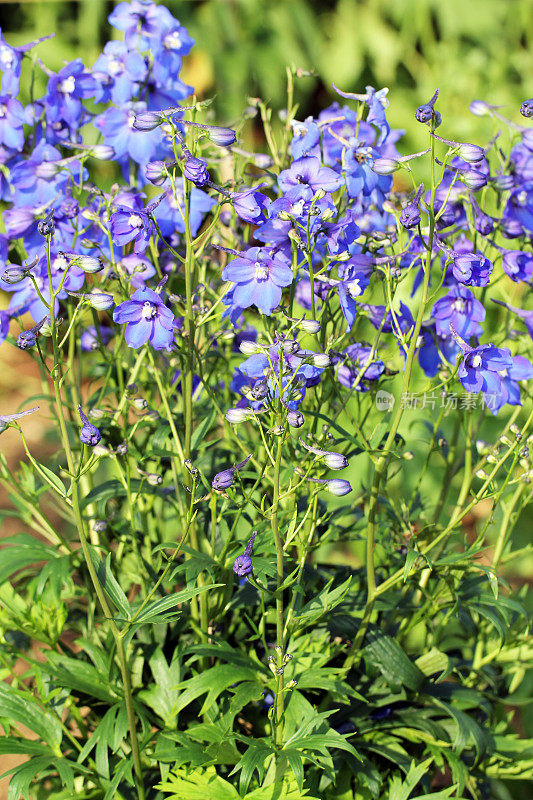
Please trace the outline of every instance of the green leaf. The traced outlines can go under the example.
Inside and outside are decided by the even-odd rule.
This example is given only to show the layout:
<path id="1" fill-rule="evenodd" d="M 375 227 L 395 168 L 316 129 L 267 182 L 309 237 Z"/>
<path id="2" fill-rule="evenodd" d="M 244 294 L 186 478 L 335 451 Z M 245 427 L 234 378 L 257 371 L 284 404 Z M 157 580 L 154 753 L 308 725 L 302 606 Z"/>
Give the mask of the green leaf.
<path id="1" fill-rule="evenodd" d="M 142 623 L 144 624 L 148 623 L 155 624 L 166 620 L 168 615 L 164 613 L 181 604 L 206 591 L 224 586 L 224 584 L 211 584 L 203 587 L 190 587 L 168 596 L 155 601 L 149 604 L 137 615 L 133 614 L 136 624 Z M 177 611 L 174 611 L 172 615 L 174 617 Z"/>
<path id="2" fill-rule="evenodd" d="M 109 480 L 97 486 L 81 499 L 80 506 L 83 510 L 93 503 L 98 503 L 99 512 L 101 516 L 105 516 L 105 506 L 106 502 L 113 498 L 122 497 L 127 496 L 127 491 L 123 484 L 118 480 Z M 142 484 L 142 494 L 158 494 L 158 487 L 152 486 L 145 481 L 138 479 L 132 479 L 130 485 L 132 494 L 138 492 Z"/>
<path id="3" fill-rule="evenodd" d="M 389 685 L 394 686 L 403 685 L 414 692 L 419 691 L 425 679 L 423 672 L 414 664 L 410 660 L 397 641 L 377 630 L 370 630 L 367 634 L 368 643 L 363 651 L 370 656 L 372 661 L 378 668 Z"/>
<path id="4" fill-rule="evenodd" d="M 245 680 L 250 681 L 254 680 L 257 675 L 256 670 L 243 667 L 239 667 L 229 664 L 224 664 L 215 666 L 173 687 L 180 692 L 175 706 L 174 713 L 178 713 L 188 705 L 203 694 L 208 694 L 200 711 L 202 716 L 213 704 L 221 693 L 231 686 Z"/>
<path id="5" fill-rule="evenodd" d="M 60 720 L 43 706 L 30 694 L 26 691 L 16 689 L 12 686 L 4 683 L 0 683 L 0 717 L 4 717 L 12 723 L 28 727 L 44 742 L 49 745 L 52 750 L 56 755 L 60 755 L 60 746 L 62 739 L 62 730 Z"/>
<path id="6" fill-rule="evenodd" d="M 58 557 L 58 551 L 56 547 L 52 547 L 43 543 L 30 534 L 25 533 L 21 533 L 2 540 L 2 545 L 9 545 L 2 552 L 2 557 L 0 563 L 0 584 L 12 576 L 17 571 L 38 561 L 46 561 Z"/>
<path id="7" fill-rule="evenodd" d="M 98 580 L 104 591 L 115 606 L 122 614 L 125 620 L 129 620 L 131 616 L 131 608 L 126 596 L 118 583 L 112 574 L 110 565 L 111 559 L 111 553 L 107 555 L 105 562 L 101 560 L 96 550 L 91 546 L 89 546 L 90 555 L 97 574 Z"/>
<path id="8" fill-rule="evenodd" d="M 217 775 L 214 767 L 210 767 L 206 770 L 192 769 L 184 767 L 176 770 L 168 776 L 167 780 L 154 787 L 169 795 L 169 800 L 240 800 L 239 794 L 233 785 Z"/>
<path id="9" fill-rule="evenodd" d="M 217 418 L 217 413 L 216 409 L 213 409 L 210 415 L 205 417 L 198 427 L 193 431 L 191 439 L 191 450 L 193 451 L 197 449 L 198 445 L 204 441 L 207 434 L 213 425 Z"/>

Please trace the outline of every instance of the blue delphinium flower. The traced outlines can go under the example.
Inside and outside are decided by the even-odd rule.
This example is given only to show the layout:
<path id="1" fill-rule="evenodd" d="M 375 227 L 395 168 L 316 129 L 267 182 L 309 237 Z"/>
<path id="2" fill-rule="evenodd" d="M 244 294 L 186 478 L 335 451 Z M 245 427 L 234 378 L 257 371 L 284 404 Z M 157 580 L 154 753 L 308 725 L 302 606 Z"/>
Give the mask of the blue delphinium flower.
<path id="1" fill-rule="evenodd" d="M 130 2 L 120 2 L 113 10 L 108 18 L 111 25 L 115 28 L 124 32 L 126 45 L 130 48 L 148 49 L 161 33 L 165 25 L 171 25 L 176 22 L 166 7 L 157 5 L 149 0 L 134 0 Z"/>
<path id="2" fill-rule="evenodd" d="M 142 211 L 119 206 L 110 218 L 110 228 L 114 242 L 121 246 L 133 241 L 134 243 L 134 252 L 137 254 L 144 253 L 148 246 L 153 230 L 153 225 L 147 214 Z"/>
<path id="3" fill-rule="evenodd" d="M 519 381 L 530 380 L 533 376 L 533 366 L 528 359 L 523 356 L 514 356 L 510 367 L 500 371 L 499 374 L 501 382 L 501 390 L 490 407 L 495 414 L 504 404 L 517 405 L 521 405 L 521 399 Z"/>
<path id="4" fill-rule="evenodd" d="M 120 324 L 126 323 L 125 339 L 128 345 L 133 348 L 138 348 L 149 342 L 154 349 L 159 350 L 169 349 L 173 343 L 174 337 L 173 331 L 175 318 L 170 309 L 165 306 L 161 297 L 157 292 L 147 288 L 135 290 L 129 301 L 124 302 L 115 308 L 113 315 L 114 321 Z"/>
<path id="5" fill-rule="evenodd" d="M 433 306 L 432 315 L 435 319 L 437 333 L 442 336 L 450 336 L 452 327 L 463 339 L 468 339 L 472 336 L 481 334 L 482 330 L 480 323 L 485 319 L 486 312 L 482 303 L 476 299 L 471 291 L 461 286 L 452 286 L 446 295 L 437 301 Z"/>
<path id="6" fill-rule="evenodd" d="M 207 162 L 203 159 L 190 156 L 185 161 L 183 173 L 186 178 L 192 182 L 196 186 L 200 188 L 209 183 L 210 178 L 207 166 Z"/>
<path id="7" fill-rule="evenodd" d="M 500 396 L 502 383 L 500 375 L 500 371 L 512 369 L 513 363 L 510 352 L 507 348 L 501 349 L 496 347 L 492 344 L 484 344 L 472 348 L 462 341 L 461 346 L 464 354 L 464 358 L 459 368 L 458 375 L 460 382 L 469 393 L 477 394 L 481 391 L 489 408 L 493 402 L 493 397 Z"/>
<path id="8" fill-rule="evenodd" d="M 424 187 L 422 183 L 417 190 L 416 194 L 412 201 L 403 207 L 400 216 L 400 222 L 406 229 L 410 230 L 417 227 L 419 225 L 421 218 L 421 214 L 419 204 Z"/>
<path id="9" fill-rule="evenodd" d="M 503 251 L 502 266 L 507 275 L 515 282 L 524 281 L 530 281 L 533 275 L 533 255 L 529 252 L 517 250 L 508 250 Z"/>
<path id="10" fill-rule="evenodd" d="M 236 558 L 233 566 L 233 570 L 237 575 L 242 577 L 252 573 L 253 572 L 252 553 L 253 546 L 258 532 L 254 530 L 243 553 Z"/>
<path id="11" fill-rule="evenodd" d="M 158 147 L 162 139 L 162 134 L 159 128 L 148 131 L 140 131 L 134 127 L 136 115 L 146 110 L 146 104 L 143 102 L 125 103 L 121 108 L 110 107 L 94 119 L 94 124 L 102 134 L 104 143 L 113 147 L 118 162 L 127 166 L 127 159 L 130 158 L 138 164 L 145 165 L 154 158 Z"/>
<path id="12" fill-rule="evenodd" d="M 45 36 L 24 45 L 16 47 L 11 46 L 6 42 L 0 28 L 0 71 L 2 72 L 1 93 L 16 97 L 19 91 L 19 83 L 22 61 L 24 54 L 41 42 L 51 38 L 53 34 Z"/>
<path id="13" fill-rule="evenodd" d="M 44 101 L 45 108 L 48 120 L 53 123 L 63 121 L 73 130 L 77 130 L 86 113 L 82 105 L 82 100 L 94 96 L 97 86 L 93 76 L 87 71 L 81 59 L 76 59 L 64 67 L 57 73 L 50 76 Z"/>
<path id="14" fill-rule="evenodd" d="M 311 187 L 315 192 L 320 189 L 326 192 L 333 192 L 340 188 L 342 181 L 338 174 L 331 169 L 323 166 L 318 158 L 310 157 L 303 157 L 293 162 L 289 168 L 282 171 L 278 177 L 278 184 L 281 190 L 285 191 L 294 187 L 305 185 Z"/>
<path id="15" fill-rule="evenodd" d="M 139 51 L 128 49 L 124 43 L 119 41 L 111 41 L 105 44 L 103 52 L 98 58 L 92 68 L 91 72 L 96 82 L 95 98 L 96 102 L 106 102 L 110 100 L 119 105 L 130 101 L 137 92 L 139 86 L 147 74 L 147 64 Z"/>
<path id="16" fill-rule="evenodd" d="M 492 262 L 482 254 L 478 253 L 453 253 L 452 267 L 453 275 L 458 282 L 467 285 L 482 287 L 488 285 L 493 267 Z"/>
<path id="17" fill-rule="evenodd" d="M 230 195 L 231 199 L 231 203 L 237 215 L 245 222 L 256 225 L 266 221 L 266 216 L 265 211 L 271 200 L 259 191 L 259 187 L 254 188 L 247 188 L 238 192 L 232 192 Z"/>
<path id="18" fill-rule="evenodd" d="M 80 431 L 80 440 L 82 443 L 92 447 L 96 446 L 101 441 L 101 434 L 97 427 L 90 423 L 87 417 L 83 411 L 81 405 L 77 405 L 77 409 L 82 423 L 82 427 Z"/>
<path id="19" fill-rule="evenodd" d="M 254 305 L 266 315 L 270 315 L 275 307 L 279 304 L 282 294 L 282 287 L 289 286 L 293 279 L 293 274 L 291 264 L 287 257 L 280 252 L 268 248 L 252 247 L 227 264 L 222 273 L 222 279 L 236 283 L 233 295 L 233 303 L 241 308 L 245 308 Z"/>
<path id="20" fill-rule="evenodd" d="M 25 111 L 21 103 L 15 99 L 5 95 L 0 97 L 0 143 L 18 151 L 22 151 L 24 144 L 24 136 L 23 125 L 26 121 L 26 116 Z"/>
<path id="21" fill-rule="evenodd" d="M 343 385 L 348 388 L 356 391 L 365 392 L 369 390 L 363 381 L 373 381 L 378 380 L 385 370 L 385 366 L 383 362 L 374 355 L 371 359 L 372 349 L 369 345 L 364 345 L 360 343 L 354 343 L 346 348 L 343 353 L 344 359 L 340 364 L 336 370 L 336 379 Z"/>

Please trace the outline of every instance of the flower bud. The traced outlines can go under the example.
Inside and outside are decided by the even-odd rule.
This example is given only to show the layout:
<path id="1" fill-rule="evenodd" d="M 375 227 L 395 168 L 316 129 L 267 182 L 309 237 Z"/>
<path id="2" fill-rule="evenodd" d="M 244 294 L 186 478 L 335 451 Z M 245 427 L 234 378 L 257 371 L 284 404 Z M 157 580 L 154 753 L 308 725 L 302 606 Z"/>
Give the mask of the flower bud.
<path id="1" fill-rule="evenodd" d="M 460 180 L 469 188 L 476 191 L 487 185 L 487 177 L 484 173 L 473 169 L 460 172 L 459 175 Z"/>
<path id="2" fill-rule="evenodd" d="M 248 408 L 232 408 L 227 411 L 225 416 L 228 422 L 233 424 L 237 424 L 242 422 L 247 421 L 253 416 L 253 411 Z"/>
<path id="3" fill-rule="evenodd" d="M 114 300 L 112 295 L 106 293 L 95 291 L 93 291 L 86 295 L 85 296 L 85 300 L 91 308 L 100 311 L 105 311 L 110 309 L 115 305 Z"/>
<path id="4" fill-rule="evenodd" d="M 158 474 L 154 473 L 150 473 L 139 469 L 139 473 L 144 477 L 149 485 L 154 486 L 159 486 L 162 484 L 163 480 L 162 476 Z"/>
<path id="5" fill-rule="evenodd" d="M 242 340 L 239 346 L 239 349 L 243 354 L 248 355 L 253 355 L 264 352 L 264 348 L 259 344 L 253 341 L 249 340 Z"/>
<path id="6" fill-rule="evenodd" d="M 115 156 L 115 152 L 114 148 L 108 145 L 101 144 L 97 144 L 90 147 L 90 155 L 94 158 L 105 161 L 112 160 Z"/>
<path id="7" fill-rule="evenodd" d="M 209 181 L 209 173 L 207 169 L 207 161 L 192 156 L 185 161 L 184 170 L 184 176 L 198 187 L 205 186 Z"/>
<path id="8" fill-rule="evenodd" d="M 469 108 L 470 112 L 477 116 L 484 116 L 490 113 L 491 106 L 487 103 L 483 101 L 479 100 L 475 100 L 471 102 Z"/>
<path id="9" fill-rule="evenodd" d="M 301 319 L 299 323 L 299 327 L 305 332 L 311 334 L 315 334 L 319 331 L 321 327 L 320 323 L 316 320 L 312 319 L 306 320 L 308 319 Z"/>
<path id="10" fill-rule="evenodd" d="M 10 284 L 15 284 L 21 281 L 27 277 L 28 273 L 23 267 L 17 266 L 10 266 L 12 267 L 7 267 L 1 277 L 4 282 Z"/>
<path id="11" fill-rule="evenodd" d="M 527 118 L 531 118 L 533 115 L 533 99 L 528 99 L 521 104 L 520 111 L 521 115 Z"/>
<path id="12" fill-rule="evenodd" d="M 168 177 L 165 162 L 163 161 L 151 161 L 146 166 L 145 173 L 147 180 L 156 186 L 161 186 L 166 181 Z"/>
<path id="13" fill-rule="evenodd" d="M 483 160 L 485 154 L 483 148 L 479 146 L 471 144 L 461 144 L 458 148 L 458 153 L 461 158 L 465 161 L 469 163 L 477 163 Z"/>
<path id="14" fill-rule="evenodd" d="M 211 141 L 217 145 L 223 147 L 227 147 L 235 143 L 237 139 L 235 131 L 233 129 L 225 127 L 205 126 L 204 131 L 205 129 Z"/>
<path id="15" fill-rule="evenodd" d="M 430 121 L 435 113 L 434 108 L 439 93 L 439 89 L 437 89 L 434 95 L 427 103 L 423 104 L 416 109 L 415 116 L 418 121 L 422 123 L 426 123 Z"/>
<path id="16" fill-rule="evenodd" d="M 328 367 L 331 363 L 331 359 L 329 355 L 325 353 L 317 353 L 319 354 L 314 354 L 309 358 L 310 362 L 313 366 L 323 368 Z"/>
<path id="17" fill-rule="evenodd" d="M 163 118 L 159 112 L 144 112 L 136 115 L 132 127 L 139 131 L 151 131 L 160 126 L 163 122 Z"/>
<path id="18" fill-rule="evenodd" d="M 82 409 L 81 405 L 77 406 L 78 413 L 82 422 L 82 427 L 80 433 L 80 441 L 89 446 L 94 447 L 101 441 L 101 435 L 99 430 L 91 423 L 89 421 Z"/>
<path id="19" fill-rule="evenodd" d="M 325 487 L 328 492 L 334 495 L 339 496 L 343 496 L 352 491 L 352 488 L 350 484 L 347 480 L 337 479 L 333 479 L 326 481 Z"/>
<path id="20" fill-rule="evenodd" d="M 390 158 L 383 157 L 374 159 L 371 167 L 374 172 L 379 175 L 386 176 L 392 174 L 400 168 L 400 163 L 398 160 Z"/>
<path id="21" fill-rule="evenodd" d="M 337 470 L 345 469 L 348 465 L 348 459 L 343 455 L 339 453 L 333 452 L 325 452 L 321 459 L 330 469 Z"/>
<path id="22" fill-rule="evenodd" d="M 49 180 L 56 176 L 61 170 L 61 165 L 57 162 L 43 162 L 37 166 L 35 170 L 35 173 L 38 178 L 45 180 Z"/>
<path id="23" fill-rule="evenodd" d="M 292 427 L 297 428 L 301 427 L 304 423 L 304 418 L 303 414 L 299 411 L 295 410 L 289 410 L 287 414 L 287 420 L 288 424 Z"/>

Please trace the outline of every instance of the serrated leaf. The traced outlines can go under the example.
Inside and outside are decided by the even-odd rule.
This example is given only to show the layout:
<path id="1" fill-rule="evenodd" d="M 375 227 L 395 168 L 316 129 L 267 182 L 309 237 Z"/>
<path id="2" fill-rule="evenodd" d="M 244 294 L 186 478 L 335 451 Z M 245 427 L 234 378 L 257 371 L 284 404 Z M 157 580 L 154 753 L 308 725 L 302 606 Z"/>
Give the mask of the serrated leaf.
<path id="1" fill-rule="evenodd" d="M 124 620 L 129 620 L 131 616 L 131 608 L 129 603 L 125 594 L 111 572 L 111 554 L 108 554 L 104 562 L 93 547 L 89 545 L 89 552 L 95 568 L 100 585 L 108 597 L 123 616 Z"/>

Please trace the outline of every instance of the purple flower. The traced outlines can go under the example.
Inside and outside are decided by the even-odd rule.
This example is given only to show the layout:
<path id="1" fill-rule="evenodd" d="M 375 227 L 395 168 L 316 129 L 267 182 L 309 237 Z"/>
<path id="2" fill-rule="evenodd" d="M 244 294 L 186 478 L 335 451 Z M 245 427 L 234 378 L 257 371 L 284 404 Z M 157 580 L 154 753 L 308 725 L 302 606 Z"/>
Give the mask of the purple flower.
<path id="1" fill-rule="evenodd" d="M 94 125 L 101 131 L 105 143 L 113 147 L 118 162 L 127 162 L 127 158 L 131 158 L 137 163 L 143 165 L 152 160 L 162 137 L 161 131 L 157 128 L 150 131 L 137 130 L 134 126 L 136 115 L 146 110 L 146 103 L 126 103 L 120 108 L 110 107 L 94 119 Z"/>
<path id="2" fill-rule="evenodd" d="M 270 200 L 258 190 L 259 186 L 255 188 L 248 188 L 243 191 L 231 193 L 231 203 L 240 219 L 251 224 L 258 225 L 266 221 L 265 209 L 269 206 Z"/>
<path id="3" fill-rule="evenodd" d="M 467 285 L 482 287 L 488 285 L 493 267 L 492 262 L 480 253 L 460 253 L 454 252 L 452 255 L 452 269 L 455 279 L 460 283 Z"/>
<path id="4" fill-rule="evenodd" d="M 363 392 L 368 391 L 368 387 L 361 383 L 362 380 L 378 380 L 385 369 L 384 363 L 379 359 L 374 356 L 371 361 L 372 347 L 359 343 L 355 343 L 348 346 L 344 352 L 345 360 L 338 368 L 336 372 L 336 379 L 343 385 L 348 388 Z"/>
<path id="5" fill-rule="evenodd" d="M 94 326 L 91 326 L 82 332 L 80 338 L 80 343 L 82 351 L 92 351 L 98 349 L 101 340 L 104 346 L 108 343 L 114 334 L 114 330 L 111 328 L 100 324 L 98 332 Z"/>
<path id="6" fill-rule="evenodd" d="M 335 192 L 342 184 L 342 180 L 338 174 L 328 167 L 323 167 L 319 159 L 314 157 L 303 157 L 293 162 L 289 168 L 281 172 L 278 178 L 278 184 L 281 190 L 285 191 L 294 187 L 305 185 L 310 187 L 316 192 L 319 188 L 327 192 Z"/>
<path id="7" fill-rule="evenodd" d="M 476 299 L 471 291 L 461 286 L 452 286 L 448 293 L 434 304 L 431 315 L 435 318 L 437 335 L 450 337 L 452 328 L 464 339 L 468 339 L 474 335 L 480 335 L 482 331 L 480 323 L 485 319 L 486 313 L 485 309 L 480 301 Z"/>
<path id="8" fill-rule="evenodd" d="M 101 434 L 97 427 L 90 423 L 83 411 L 81 405 L 77 405 L 77 409 L 82 423 L 82 427 L 80 431 L 80 440 L 82 443 L 92 447 L 96 446 L 101 441 Z"/>
<path id="9" fill-rule="evenodd" d="M 24 142 L 24 136 L 23 125 L 26 120 L 24 108 L 19 101 L 8 96 L 0 96 L 0 143 L 19 151 L 23 150 Z"/>
<path id="10" fill-rule="evenodd" d="M 126 45 L 132 49 L 138 48 L 145 49 L 151 46 L 153 40 L 157 40 L 165 28 L 171 26 L 176 22 L 169 11 L 165 6 L 160 6 L 149 0 L 133 0 L 133 2 L 120 2 L 109 15 L 108 20 L 113 27 L 124 32 Z"/>
<path id="11" fill-rule="evenodd" d="M 257 531 L 254 531 L 243 553 L 236 558 L 233 567 L 233 571 L 239 576 L 245 576 L 253 572 L 253 566 L 251 554 L 257 533 Z"/>
<path id="12" fill-rule="evenodd" d="M 130 300 L 119 305 L 113 312 L 113 320 L 119 324 L 126 323 L 125 338 L 128 346 L 136 349 L 149 342 L 154 349 L 159 350 L 169 349 L 174 339 L 173 327 L 175 319 L 170 309 L 165 306 L 159 294 L 149 288 L 143 288 L 135 291 Z"/>
<path id="13" fill-rule="evenodd" d="M 134 254 L 125 256 L 120 260 L 119 264 L 125 272 L 130 278 L 131 285 L 135 288 L 143 288 L 147 280 L 156 274 L 156 270 L 152 263 L 142 256 Z"/>
<path id="14" fill-rule="evenodd" d="M 419 204 L 424 188 L 423 184 L 421 184 L 418 189 L 414 198 L 411 202 L 404 206 L 400 215 L 400 222 L 405 228 L 409 230 L 417 227 L 420 222 L 421 216 Z"/>
<path id="15" fill-rule="evenodd" d="M 222 491 L 228 488 L 232 485 L 235 472 L 243 468 L 251 458 L 251 454 L 241 462 L 231 467 L 216 474 L 212 481 L 212 488 L 218 491 Z"/>
<path id="16" fill-rule="evenodd" d="M 311 116 L 303 122 L 292 121 L 293 135 L 291 143 L 291 151 L 293 159 L 299 159 L 305 156 L 320 157 L 320 129 Z"/>
<path id="17" fill-rule="evenodd" d="M 122 246 L 132 241 L 134 242 L 134 252 L 137 254 L 144 253 L 148 246 L 153 229 L 152 222 L 146 213 L 138 210 L 133 210 L 124 206 L 118 206 L 116 211 L 110 216 L 110 228 L 114 242 L 119 245 Z"/>
<path id="18" fill-rule="evenodd" d="M 489 406 L 490 403 L 489 395 L 499 395 L 501 390 L 501 378 L 499 373 L 503 370 L 509 370 L 513 365 L 509 350 L 497 348 L 492 344 L 486 344 L 471 348 L 463 342 L 461 346 L 464 353 L 464 358 L 459 368 L 458 375 L 460 382 L 469 393 L 477 394 L 481 391 Z"/>
<path id="19" fill-rule="evenodd" d="M 502 266 L 507 275 L 515 282 L 524 281 L 529 281 L 533 274 L 533 255 L 527 252 L 516 250 L 508 250 L 503 252 Z"/>
<path id="20" fill-rule="evenodd" d="M 184 167 L 184 176 L 196 186 L 200 188 L 206 185 L 210 179 L 206 161 L 202 159 L 191 156 L 186 159 Z"/>
<path id="21" fill-rule="evenodd" d="M 147 73 L 147 67 L 144 59 L 140 53 L 134 50 L 129 50 L 122 41 L 110 41 L 105 45 L 103 53 L 99 56 L 91 71 L 98 85 L 95 98 L 96 102 L 106 102 L 110 100 L 119 105 L 131 100 Z"/>
<path id="22" fill-rule="evenodd" d="M 241 308 L 246 308 L 255 304 L 261 312 L 269 316 L 279 303 L 282 295 L 282 288 L 291 284 L 293 279 L 293 275 L 290 261 L 280 252 L 268 248 L 252 247 L 230 262 L 224 269 L 221 277 L 236 284 L 233 294 L 233 304 Z"/>
<path id="23" fill-rule="evenodd" d="M 432 118 L 434 114 L 436 115 L 434 108 L 439 92 L 438 88 L 431 99 L 427 103 L 423 104 L 416 109 L 415 116 L 418 121 L 422 123 L 428 123 Z"/>
<path id="24" fill-rule="evenodd" d="M 522 356 L 516 356 L 512 358 L 512 364 L 510 368 L 506 368 L 499 373 L 501 381 L 501 392 L 496 398 L 496 402 L 488 407 L 495 413 L 505 404 L 516 405 L 521 405 L 520 388 L 518 382 L 533 378 L 533 366 L 528 359 Z"/>
<path id="25" fill-rule="evenodd" d="M 44 102 L 48 120 L 52 122 L 64 121 L 72 129 L 77 130 L 84 115 L 82 100 L 94 95 L 97 88 L 96 82 L 91 74 L 86 71 L 81 59 L 76 59 L 64 67 L 56 74 L 50 77 Z"/>
<path id="26" fill-rule="evenodd" d="M 21 70 L 21 66 L 24 53 L 28 51 L 44 40 L 51 38 L 52 34 L 33 41 L 27 44 L 17 47 L 10 46 L 5 40 L 0 29 L 0 70 L 2 73 L 1 90 L 2 94 L 7 94 L 13 96 L 17 95 L 19 90 L 19 81 Z"/>

